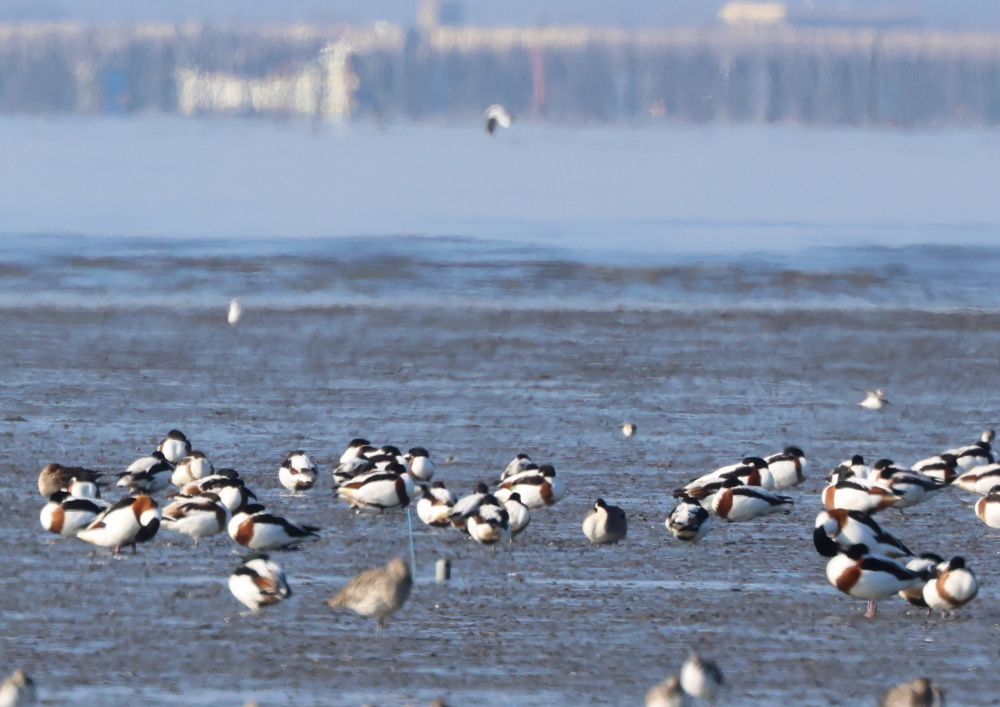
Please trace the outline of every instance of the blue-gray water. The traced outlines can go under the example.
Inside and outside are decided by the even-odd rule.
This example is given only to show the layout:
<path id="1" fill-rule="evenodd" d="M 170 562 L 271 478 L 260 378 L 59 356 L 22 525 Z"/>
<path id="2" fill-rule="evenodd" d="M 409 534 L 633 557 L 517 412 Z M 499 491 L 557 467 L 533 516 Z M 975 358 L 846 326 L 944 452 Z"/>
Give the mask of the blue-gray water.
<path id="1" fill-rule="evenodd" d="M 65 308 L 121 308 L 154 307 L 218 309 L 236 295 L 250 308 L 279 309 L 349 305 L 382 307 L 449 306 L 461 308 L 575 310 L 665 310 L 747 308 L 780 309 L 895 309 L 996 311 L 1000 306 L 1000 296 L 992 282 L 1000 262 L 1000 248 L 985 246 L 826 247 L 725 253 L 636 253 L 624 248 L 576 248 L 460 237 L 389 236 L 322 239 L 193 239 L 9 236 L 0 245 L 0 306 L 50 305 Z M 697 231 L 704 226 L 677 224 L 678 231 Z M 955 232 L 942 226 L 941 234 Z"/>

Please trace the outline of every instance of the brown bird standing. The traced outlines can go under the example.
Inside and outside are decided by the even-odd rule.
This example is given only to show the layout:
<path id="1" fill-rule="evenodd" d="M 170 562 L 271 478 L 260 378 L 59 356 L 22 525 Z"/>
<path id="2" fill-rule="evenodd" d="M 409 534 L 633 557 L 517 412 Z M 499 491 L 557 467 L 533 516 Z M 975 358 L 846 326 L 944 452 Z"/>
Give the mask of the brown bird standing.
<path id="1" fill-rule="evenodd" d="M 395 557 L 386 566 L 365 571 L 355 577 L 327 603 L 332 608 L 344 608 L 376 620 L 377 636 L 380 637 L 385 621 L 403 606 L 410 594 L 413 582 L 409 566 L 403 558 Z"/>

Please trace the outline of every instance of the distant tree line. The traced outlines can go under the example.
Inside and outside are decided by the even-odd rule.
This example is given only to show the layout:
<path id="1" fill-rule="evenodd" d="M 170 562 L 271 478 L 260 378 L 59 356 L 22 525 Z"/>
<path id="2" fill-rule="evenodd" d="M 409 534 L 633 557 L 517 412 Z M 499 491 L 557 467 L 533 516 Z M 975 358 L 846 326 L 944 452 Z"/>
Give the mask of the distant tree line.
<path id="1" fill-rule="evenodd" d="M 346 69 L 352 80 L 338 84 L 350 92 L 349 114 L 356 118 L 438 120 L 465 120 L 480 115 L 487 105 L 499 102 L 522 116 L 561 122 L 671 120 L 696 123 L 790 123 L 816 125 L 874 125 L 995 124 L 1000 122 L 1000 36 L 784 27 L 751 33 L 722 28 L 635 32 L 547 28 L 499 31 L 452 27 L 422 32 L 397 28 L 390 40 L 368 41 L 365 34 L 340 28 L 287 28 L 247 29 L 158 26 L 87 28 L 70 25 L 0 26 L 0 113 L 180 113 L 181 76 L 198 75 L 201 89 L 226 76 L 225 92 L 248 83 L 314 74 L 317 99 L 306 104 L 323 107 L 322 93 L 330 90 L 329 63 L 320 62 L 326 46 L 347 47 Z M 275 91 L 265 110 L 250 101 L 208 102 L 194 112 L 222 111 L 302 113 Z M 296 90 L 300 93 L 314 84 L 299 81 Z"/>

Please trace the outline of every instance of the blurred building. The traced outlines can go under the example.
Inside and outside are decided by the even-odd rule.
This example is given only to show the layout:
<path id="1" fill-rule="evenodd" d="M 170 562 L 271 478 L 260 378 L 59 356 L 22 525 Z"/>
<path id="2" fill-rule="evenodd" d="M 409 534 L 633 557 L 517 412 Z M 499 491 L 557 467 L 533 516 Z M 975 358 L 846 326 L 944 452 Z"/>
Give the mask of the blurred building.
<path id="1" fill-rule="evenodd" d="M 524 27 L 467 26 L 462 3 L 433 0 L 421 4 L 411 27 L 381 22 L 363 26 L 309 24 L 253 27 L 157 24 L 87 27 L 70 23 L 19 23 L 0 26 L 0 113 L 143 113 L 285 115 L 317 120 L 390 119 L 478 122 L 486 106 L 500 102 L 522 118 L 563 122 L 664 120 L 693 123 L 780 123 L 838 125 L 1000 124 L 1000 34 L 925 31 L 907 14 L 839 15 L 832 19 L 803 21 L 803 7 L 771 2 L 734 2 L 723 5 L 717 23 L 703 26 L 629 29 L 540 23 Z"/>

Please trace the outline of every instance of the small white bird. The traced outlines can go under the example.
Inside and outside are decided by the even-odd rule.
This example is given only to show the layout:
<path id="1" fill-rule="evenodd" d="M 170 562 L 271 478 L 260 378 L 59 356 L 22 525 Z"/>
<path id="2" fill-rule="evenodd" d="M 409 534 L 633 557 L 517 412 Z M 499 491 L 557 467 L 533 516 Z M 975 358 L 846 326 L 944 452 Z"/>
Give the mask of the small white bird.
<path id="1" fill-rule="evenodd" d="M 430 459 L 428 451 L 422 447 L 414 447 L 409 450 L 405 459 L 409 466 L 409 472 L 412 477 L 418 481 L 423 482 L 430 481 L 434 475 L 436 468 L 434 462 Z"/>
<path id="2" fill-rule="evenodd" d="M 529 456 L 523 453 L 519 453 L 506 466 L 501 476 L 500 481 L 504 481 L 511 477 L 521 473 L 529 468 L 529 466 L 534 466 Z"/>
<path id="3" fill-rule="evenodd" d="M 706 535 L 711 528 L 710 513 L 701 505 L 698 500 L 685 495 L 681 497 L 678 504 L 673 510 L 665 521 L 665 525 L 677 539 L 686 542 L 696 543 Z"/>
<path id="4" fill-rule="evenodd" d="M 708 701 L 713 701 L 723 682 L 723 675 L 715 663 L 703 661 L 697 653 L 691 651 L 687 660 L 682 667 L 680 675 L 680 684 L 684 691 L 690 695 Z"/>
<path id="5" fill-rule="evenodd" d="M 978 592 L 978 583 L 974 574 L 967 568 L 963 557 L 954 557 L 947 563 L 940 563 L 936 569 L 936 576 L 925 583 L 923 590 L 923 598 L 928 607 L 928 614 L 934 610 L 949 611 L 963 607 L 974 599 Z"/>
<path id="6" fill-rule="evenodd" d="M 127 488 L 134 493 L 152 493 L 161 491 L 167 488 L 170 483 L 175 466 L 166 460 L 165 456 L 160 451 L 154 451 L 152 455 L 133 462 L 124 473 L 118 474 L 117 486 Z"/>
<path id="7" fill-rule="evenodd" d="M 530 512 L 527 506 L 521 501 L 520 494 L 515 492 L 508 497 L 502 504 L 507 511 L 511 532 L 511 540 L 523 531 L 530 524 Z"/>
<path id="8" fill-rule="evenodd" d="M 486 545 L 493 545 L 511 538 L 511 530 L 509 520 L 509 515 L 502 503 L 494 496 L 486 495 L 482 502 L 473 514 L 468 517 L 467 526 L 468 533 L 476 542 Z"/>
<path id="9" fill-rule="evenodd" d="M 370 447 L 370 443 L 367 439 L 361 438 L 356 438 L 351 440 L 348 447 L 339 459 L 339 463 L 342 464 L 358 459 L 360 455 L 363 456 L 362 451 Z"/>
<path id="10" fill-rule="evenodd" d="M 176 486 L 181 487 L 193 481 L 210 476 L 214 475 L 214 468 L 212 464 L 202 452 L 196 450 L 191 452 L 180 461 L 175 468 L 170 477 L 170 481 Z"/>
<path id="11" fill-rule="evenodd" d="M 240 321 L 242 314 L 242 306 L 238 298 L 235 298 L 231 300 L 228 312 L 227 319 L 230 325 L 235 327 Z"/>
<path id="12" fill-rule="evenodd" d="M 450 523 L 449 517 L 452 508 L 456 502 L 455 494 L 446 488 L 443 482 L 435 482 L 432 486 L 420 485 L 421 496 L 415 505 L 418 517 L 426 524 L 433 527 L 447 527 Z"/>
<path id="13" fill-rule="evenodd" d="M 0 686 L 0 707 L 21 707 L 27 705 L 35 704 L 37 700 L 35 682 L 20 669 L 18 669 L 5 680 Z"/>
<path id="14" fill-rule="evenodd" d="M 768 469 L 774 480 L 774 489 L 781 489 L 793 487 L 805 481 L 804 470 L 808 463 L 803 451 L 799 448 L 794 446 L 787 446 L 782 452 L 770 455 L 764 459 L 768 464 Z"/>
<path id="15" fill-rule="evenodd" d="M 179 495 L 191 497 L 206 493 L 213 493 L 219 496 L 221 502 L 230 512 L 234 514 L 249 504 L 258 502 L 256 495 L 246 487 L 242 479 L 219 475 L 214 475 L 193 481 L 180 488 Z"/>
<path id="16" fill-rule="evenodd" d="M 880 389 L 877 389 L 873 391 L 861 391 L 866 394 L 866 398 L 858 404 L 860 406 L 866 409 L 873 410 L 878 410 L 891 403 L 886 399 L 884 391 Z"/>
<path id="17" fill-rule="evenodd" d="M 622 433 L 626 438 L 630 438 L 634 436 L 637 431 L 637 427 L 634 423 L 630 422 L 625 422 L 622 428 Z"/>
<path id="18" fill-rule="evenodd" d="M 171 463 L 176 464 L 191 453 L 192 449 L 192 445 L 183 433 L 173 428 L 168 434 L 158 445 L 157 451 L 161 452 L 167 461 Z M 129 471 L 132 471 L 131 466 Z"/>
<path id="19" fill-rule="evenodd" d="M 292 593 L 282 569 L 265 554 L 252 554 L 229 576 L 228 585 L 235 598 L 256 613 L 264 606 L 274 605 L 287 598 L 291 597 Z"/>
<path id="20" fill-rule="evenodd" d="M 509 128 L 514 120 L 514 116 L 503 106 L 499 104 L 493 104 L 485 111 L 486 125 L 485 127 L 488 134 L 492 136 L 497 127 Z"/>
<path id="21" fill-rule="evenodd" d="M 226 530 L 231 515 L 227 506 L 223 505 L 219 496 L 214 493 L 205 493 L 189 498 L 181 498 L 170 504 L 162 510 L 162 527 L 194 538 L 195 547 L 199 546 L 200 539 L 212 536 Z"/>
<path id="22" fill-rule="evenodd" d="M 415 487 L 413 479 L 401 464 L 391 462 L 382 470 L 377 470 L 354 478 L 338 487 L 337 492 L 338 496 L 348 502 L 352 509 L 383 511 L 398 508 L 407 508 L 414 496 Z"/>
<path id="23" fill-rule="evenodd" d="M 286 488 L 294 492 L 304 491 L 312 488 L 317 478 L 318 468 L 303 450 L 296 450 L 289 453 L 279 470 L 279 481 Z"/>
<path id="24" fill-rule="evenodd" d="M 510 477 L 502 483 L 495 495 L 503 502 L 514 492 L 519 493 L 523 503 L 531 509 L 554 505 L 566 495 L 566 487 L 561 477 L 557 476 L 553 465 L 546 464 L 539 466 L 535 472 L 526 472 Z"/>

